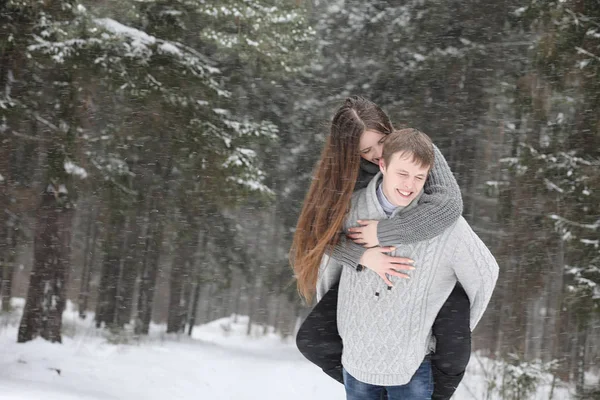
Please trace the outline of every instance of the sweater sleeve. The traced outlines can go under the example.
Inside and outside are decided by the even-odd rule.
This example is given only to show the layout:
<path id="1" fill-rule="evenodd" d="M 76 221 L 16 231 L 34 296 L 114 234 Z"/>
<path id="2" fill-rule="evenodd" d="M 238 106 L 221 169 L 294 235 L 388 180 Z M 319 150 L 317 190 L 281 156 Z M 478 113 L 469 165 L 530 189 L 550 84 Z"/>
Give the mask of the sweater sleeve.
<path id="1" fill-rule="evenodd" d="M 460 189 L 444 157 L 438 148 L 434 145 L 435 160 L 434 165 L 424 186 L 424 192 L 419 201 L 419 206 L 393 218 L 380 221 L 378 225 L 378 237 L 380 246 L 387 246 L 402 243 L 413 243 L 430 239 L 437 236 L 453 224 L 462 215 L 463 205 Z M 355 256 L 356 249 L 345 245 L 340 250 L 343 254 L 334 253 L 334 257 L 346 257 Z"/>
<path id="2" fill-rule="evenodd" d="M 316 291 L 317 298 L 317 302 L 321 300 L 325 294 L 329 291 L 329 289 L 335 285 L 340 279 L 342 271 L 342 265 L 331 257 L 324 255 L 321 262 L 318 275 Z"/>
<path id="3" fill-rule="evenodd" d="M 460 282 L 469 298 L 471 306 L 470 313 L 470 327 L 472 331 L 479 322 L 489 303 L 498 278 L 499 268 L 495 258 L 487 247 L 475 233 L 465 220 L 457 222 L 460 226 L 457 232 L 457 237 L 454 254 L 452 258 L 452 266 L 459 282 Z"/>
<path id="4" fill-rule="evenodd" d="M 331 253 L 331 258 L 332 258 L 344 265 L 351 266 L 352 268 L 356 268 L 360 261 L 360 259 L 367 249 L 362 246 L 355 243 L 342 234 L 337 245 L 333 249 Z"/>

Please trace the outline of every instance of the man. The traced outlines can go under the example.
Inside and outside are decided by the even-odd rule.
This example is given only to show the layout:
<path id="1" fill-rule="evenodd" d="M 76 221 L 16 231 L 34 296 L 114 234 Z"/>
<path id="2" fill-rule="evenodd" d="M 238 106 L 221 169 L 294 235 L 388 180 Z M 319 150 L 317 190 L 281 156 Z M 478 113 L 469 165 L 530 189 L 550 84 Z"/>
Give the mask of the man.
<path id="1" fill-rule="evenodd" d="M 392 255 L 398 254 L 414 260 L 414 270 L 402 277 L 388 277 L 393 286 L 385 285 L 379 276 L 371 270 L 344 268 L 338 262 L 325 256 L 321 265 L 317 290 L 318 299 L 339 281 L 337 324 L 343 343 L 342 363 L 347 400 L 378 400 L 385 391 L 389 400 L 404 399 L 430 399 L 433 390 L 429 354 L 436 347 L 431 328 L 439 311 L 458 281 L 464 288 L 471 302 L 470 324 L 471 330 L 476 326 L 489 302 L 498 274 L 498 265 L 488 249 L 462 217 L 440 235 L 432 239 L 408 245 L 398 242 Z M 369 184 L 367 188 L 357 191 L 352 198 L 352 204 L 344 227 L 346 231 L 360 220 L 389 218 L 418 206 L 418 200 L 434 160 L 433 144 L 428 136 L 414 128 L 391 133 L 386 139 L 380 164 L 380 172 Z"/>

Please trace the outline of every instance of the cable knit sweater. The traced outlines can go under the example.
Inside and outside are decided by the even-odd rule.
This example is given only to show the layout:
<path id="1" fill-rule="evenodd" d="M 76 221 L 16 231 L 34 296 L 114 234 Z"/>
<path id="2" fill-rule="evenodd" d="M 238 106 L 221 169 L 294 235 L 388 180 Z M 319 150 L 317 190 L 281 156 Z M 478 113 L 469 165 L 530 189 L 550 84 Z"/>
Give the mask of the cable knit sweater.
<path id="1" fill-rule="evenodd" d="M 463 207 L 460 189 L 444 157 L 438 148 L 434 145 L 435 161 L 424 187 L 424 192 L 418 203 L 420 206 L 403 214 L 402 218 L 390 218 L 378 223 L 378 238 L 380 246 L 387 246 L 399 243 L 409 244 L 433 238 L 455 223 L 462 213 Z M 342 236 L 330 255 L 342 264 L 356 268 L 366 249 Z M 369 182 L 379 171 L 378 166 L 361 158 L 361 164 L 355 190 L 365 188 Z"/>
<path id="2" fill-rule="evenodd" d="M 376 385 L 402 385 L 408 383 L 429 351 L 432 338 L 431 329 L 436 316 L 458 281 L 463 285 L 471 304 L 471 330 L 476 326 L 489 302 L 498 276 L 498 266 L 493 256 L 485 245 L 472 230 L 464 218 L 460 218 L 435 238 L 410 244 L 396 243 L 395 255 L 414 259 L 416 270 L 408 272 L 412 279 L 390 277 L 395 286 L 389 290 L 379 275 L 368 269 L 359 270 L 346 268 L 332 258 L 325 256 L 321 265 L 317 287 L 317 296 L 319 300 L 335 282 L 340 281 L 338 298 L 337 321 L 339 332 L 343 342 L 342 364 L 351 375 L 360 381 Z M 353 194 L 351 207 L 344 229 L 355 226 L 357 219 L 371 219 L 384 220 L 386 216 L 377 198 L 376 189 L 381 176 L 377 175 L 366 188 Z M 418 203 L 413 210 L 396 210 L 389 218 L 401 218 L 422 206 Z"/>

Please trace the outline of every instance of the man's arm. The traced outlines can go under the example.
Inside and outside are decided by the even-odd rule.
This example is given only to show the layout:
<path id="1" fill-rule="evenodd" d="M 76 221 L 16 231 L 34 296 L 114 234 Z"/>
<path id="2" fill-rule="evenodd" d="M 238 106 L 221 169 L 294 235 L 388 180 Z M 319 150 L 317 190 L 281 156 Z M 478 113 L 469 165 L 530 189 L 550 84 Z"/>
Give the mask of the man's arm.
<path id="1" fill-rule="evenodd" d="M 469 298 L 471 306 L 470 319 L 470 327 L 472 331 L 483 316 L 491 297 L 496 284 L 499 272 L 499 267 L 494 257 L 487 247 L 473 231 L 466 221 L 462 220 L 457 223 L 458 224 L 453 233 L 457 235 L 456 240 L 454 255 L 451 262 L 458 280 L 462 285 Z"/>
<path id="2" fill-rule="evenodd" d="M 435 160 L 434 165 L 424 186 L 424 192 L 419 201 L 419 206 L 405 212 L 395 218 L 380 221 L 377 226 L 377 235 L 380 246 L 391 245 L 401 243 L 413 243 L 430 239 L 437 236 L 453 224 L 462 215 L 463 205 L 460 189 L 444 157 L 438 148 L 434 144 Z M 351 252 L 356 252 L 355 247 L 343 246 L 349 249 L 344 253 L 348 257 L 352 256 Z"/>
<path id="3" fill-rule="evenodd" d="M 327 255 L 324 255 L 320 265 L 318 278 L 317 283 L 316 292 L 317 298 L 317 302 L 321 300 L 324 295 L 328 292 L 330 288 L 336 284 L 340 279 L 342 271 L 342 265 L 338 262 Z"/>

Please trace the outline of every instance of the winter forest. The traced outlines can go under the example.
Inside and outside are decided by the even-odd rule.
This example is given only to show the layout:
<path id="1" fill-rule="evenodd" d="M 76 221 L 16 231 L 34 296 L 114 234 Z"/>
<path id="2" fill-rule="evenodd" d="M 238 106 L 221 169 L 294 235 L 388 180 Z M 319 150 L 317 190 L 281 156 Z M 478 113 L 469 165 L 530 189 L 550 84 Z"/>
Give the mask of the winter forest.
<path id="1" fill-rule="evenodd" d="M 444 154 L 462 190 L 465 218 L 499 261 L 500 275 L 489 307 L 473 335 L 473 350 L 486 359 L 520 369 L 511 388 L 487 387 L 506 399 L 528 399 L 541 374 L 550 374 L 552 388 L 564 385 L 575 398 L 599 399 L 600 323 L 600 3 L 596 0 L 277 0 L 4 0 L 0 2 L 0 273 L 2 360 L 0 371 L 0 399 L 20 399 L 18 390 L 11 391 L 9 371 L 17 364 L 35 368 L 27 357 L 49 343 L 58 355 L 71 344 L 97 339 L 128 346 L 172 340 L 180 344 L 214 321 L 230 321 L 221 330 L 239 327 L 239 338 L 276 336 L 292 352 L 295 330 L 311 308 L 300 300 L 288 256 L 295 225 L 334 111 L 348 95 L 361 95 L 382 106 L 397 127 L 416 127 L 429 135 Z M 259 394 L 234 397 L 205 395 L 192 385 L 189 399 L 259 398 Z M 212 363 L 200 350 L 195 359 L 197 365 Z M 137 364 L 136 376 L 144 374 L 143 364 Z M 543 399 L 560 399 L 557 390 Z"/>

